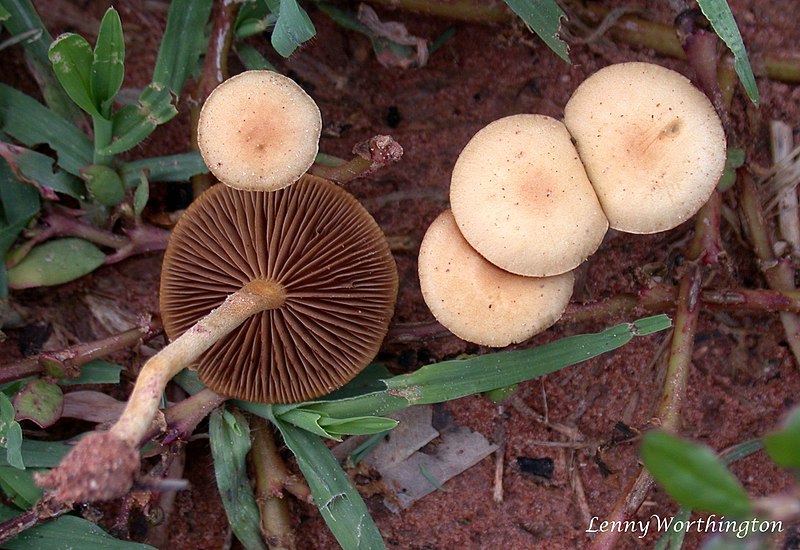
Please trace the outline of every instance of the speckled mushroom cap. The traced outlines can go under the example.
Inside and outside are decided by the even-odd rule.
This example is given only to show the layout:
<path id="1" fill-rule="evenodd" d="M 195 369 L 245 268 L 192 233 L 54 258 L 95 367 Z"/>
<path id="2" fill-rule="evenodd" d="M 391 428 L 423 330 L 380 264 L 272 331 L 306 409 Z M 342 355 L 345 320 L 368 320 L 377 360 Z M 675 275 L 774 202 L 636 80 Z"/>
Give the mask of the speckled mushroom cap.
<path id="1" fill-rule="evenodd" d="M 555 119 L 541 115 L 521 114 L 496 120 L 479 131 L 464 148 L 454 167 L 450 190 L 451 207 L 461 232 L 472 247 L 491 262 L 503 269 L 521 275 L 541 277 L 560 274 L 574 269 L 598 248 L 608 228 L 608 223 L 564 125 Z"/>
<path id="2" fill-rule="evenodd" d="M 631 233 L 653 233 L 673 228 L 689 218 L 707 201 L 723 172 L 726 156 L 725 137 L 721 123 L 710 101 L 683 76 L 661 66 L 638 62 L 612 65 L 598 71 L 579 86 L 565 107 L 565 123 L 576 142 L 578 151 L 612 228 Z"/>
<path id="3" fill-rule="evenodd" d="M 429 227 L 421 244 L 419 255 L 419 278 L 424 299 L 436 319 L 455 335 L 465 340 L 487 346 L 500 347 L 523 341 L 551 326 L 561 317 L 571 297 L 574 279 L 572 272 L 544 278 L 533 278 L 513 274 L 496 267 L 473 249 L 460 233 L 451 211 L 446 209 Z"/>
<path id="4" fill-rule="evenodd" d="M 374 358 L 388 329 L 397 294 L 398 280 L 394 260 L 381 229 L 355 198 L 332 182 L 306 175 L 295 185 L 272 193 L 240 191 L 218 184 L 202 195 L 185 212 L 173 231 L 165 257 L 161 277 L 161 310 L 165 331 L 173 340 L 249 281 L 257 278 L 279 282 L 286 290 L 285 306 L 254 315 L 201 356 L 198 369 L 200 378 L 209 388 L 226 395 L 250 401 L 277 403 L 297 402 L 321 396 L 348 382 Z"/>
<path id="5" fill-rule="evenodd" d="M 198 145 L 204 161 L 214 175 L 225 184 L 239 189 L 269 191 L 280 189 L 294 183 L 313 163 L 317 153 L 322 123 L 319 109 L 314 101 L 293 80 L 272 71 L 253 70 L 242 73 L 223 82 L 208 97 L 199 116 L 197 132 Z"/>

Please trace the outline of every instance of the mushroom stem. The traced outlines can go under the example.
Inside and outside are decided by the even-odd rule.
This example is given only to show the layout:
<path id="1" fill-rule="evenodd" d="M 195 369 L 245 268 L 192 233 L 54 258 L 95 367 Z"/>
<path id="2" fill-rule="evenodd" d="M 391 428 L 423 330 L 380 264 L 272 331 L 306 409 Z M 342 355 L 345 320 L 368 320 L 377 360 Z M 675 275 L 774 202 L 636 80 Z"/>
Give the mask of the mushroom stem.
<path id="1" fill-rule="evenodd" d="M 147 431 L 159 406 L 162 392 L 171 378 L 191 363 L 221 338 L 229 333 L 254 314 L 283 306 L 286 297 L 285 290 L 279 283 L 257 279 L 245 284 L 240 290 L 232 294 L 218 307 L 145 363 L 138 377 L 137 382 L 126 407 L 117 423 L 109 431 L 135 448 L 143 434 Z"/>
<path id="2" fill-rule="evenodd" d="M 119 420 L 108 432 L 94 432 L 82 438 L 56 469 L 34 477 L 40 486 L 51 489 L 53 498 L 62 502 L 102 501 L 114 499 L 128 493 L 139 470 L 139 455 L 136 450 L 143 436 L 147 433 L 158 410 L 162 393 L 170 379 L 182 369 L 190 364 L 217 341 L 232 331 L 251 316 L 260 312 L 281 307 L 287 296 L 284 287 L 277 282 L 257 279 L 247 283 L 240 289 L 227 297 L 223 303 L 145 363 L 140 373 L 135 387 Z"/>

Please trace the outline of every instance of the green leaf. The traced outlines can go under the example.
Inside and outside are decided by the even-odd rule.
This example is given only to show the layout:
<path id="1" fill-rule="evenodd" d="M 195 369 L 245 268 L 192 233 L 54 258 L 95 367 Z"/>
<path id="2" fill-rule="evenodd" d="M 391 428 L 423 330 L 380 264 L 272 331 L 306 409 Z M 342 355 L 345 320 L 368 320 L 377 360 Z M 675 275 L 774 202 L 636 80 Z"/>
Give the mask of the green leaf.
<path id="1" fill-rule="evenodd" d="M 39 441 L 27 439 L 23 439 L 17 450 L 19 460 L 14 462 L 21 465 L 14 467 L 23 468 L 22 463 L 27 467 L 36 468 L 52 468 L 57 466 L 66 454 L 75 446 L 63 441 Z M 7 466 L 12 465 L 10 460 L 0 452 L 0 466 Z"/>
<path id="2" fill-rule="evenodd" d="M 54 159 L 41 153 L 25 148 L 16 148 L 17 152 L 13 159 L 21 177 L 43 190 L 46 196 L 55 191 L 80 199 L 85 198 L 85 191 L 79 180 L 65 171 L 54 169 Z"/>
<path id="3" fill-rule="evenodd" d="M 12 15 L 4 24 L 9 33 L 15 36 L 33 34 L 23 44 L 28 65 L 33 73 L 36 81 L 39 85 L 46 104 L 58 115 L 70 121 L 77 122 L 83 119 L 83 113 L 68 97 L 54 74 L 48 55 L 48 50 L 53 38 L 44 26 L 33 6 L 29 0 L 0 0 L 0 4 Z"/>
<path id="4" fill-rule="evenodd" d="M 137 216 L 141 215 L 149 199 L 149 183 L 145 171 L 141 171 L 140 184 L 138 185 L 134 194 L 133 202 L 134 214 Z"/>
<path id="5" fill-rule="evenodd" d="M 73 175 L 79 175 L 82 167 L 93 162 L 93 146 L 86 136 L 72 124 L 29 96 L 5 84 L 0 85 L 0 129 L 26 146 L 30 147 L 41 144 L 46 144 L 57 152 L 59 166 Z"/>
<path id="6" fill-rule="evenodd" d="M 2 549 L 13 550 L 71 550 L 80 549 L 103 550 L 157 550 L 153 547 L 145 544 L 119 540 L 114 538 L 93 523 L 78 517 L 66 515 L 29 529 L 25 531 L 13 539 L 2 544 Z M 0 505 L 0 521 L 7 521 L 18 515 L 19 511 Z"/>
<path id="7" fill-rule="evenodd" d="M 60 386 L 40 379 L 30 381 L 20 392 L 15 395 L 13 403 L 16 411 L 16 419 L 21 420 L 28 420 L 32 421 L 42 428 L 48 428 L 60 419 L 62 414 L 64 399 Z"/>
<path id="8" fill-rule="evenodd" d="M 210 15 L 212 0 L 173 0 L 170 5 L 166 28 L 159 49 L 153 75 L 152 82 L 173 93 L 179 95 L 188 76 L 192 74 L 197 66 L 199 58 L 205 50 L 205 27 Z"/>
<path id="9" fill-rule="evenodd" d="M 112 103 L 124 80 L 125 45 L 122 26 L 118 12 L 113 8 L 108 8 L 101 22 L 93 54 L 93 61 L 91 67 L 91 91 L 95 102 L 104 118 L 110 119 Z"/>
<path id="10" fill-rule="evenodd" d="M 730 188 L 735 183 L 736 177 L 736 170 L 744 164 L 745 158 L 744 150 L 737 148 L 728 148 L 727 152 L 726 163 L 721 177 L 717 185 L 717 190 L 723 192 Z"/>
<path id="11" fill-rule="evenodd" d="M 249 426 L 245 417 L 240 413 L 220 408 L 211 412 L 209 428 L 210 441 L 217 483 L 230 526 L 236 536 L 248 550 L 267 550 L 261 537 L 259 525 L 260 516 L 253 492 L 248 480 L 246 458 L 251 446 Z"/>
<path id="12" fill-rule="evenodd" d="M 9 465 L 19 469 L 24 469 L 25 465 L 21 456 L 22 434 L 20 425 L 15 419 L 15 411 L 12 403 L 6 394 L 0 392 L 0 447 L 6 448 L 6 460 Z"/>
<path id="13" fill-rule="evenodd" d="M 275 23 L 276 17 L 271 14 L 268 6 L 265 0 L 254 0 L 245 3 L 240 7 L 234 27 L 237 42 L 265 31 Z"/>
<path id="14" fill-rule="evenodd" d="M 71 281 L 89 273 L 104 263 L 105 255 L 93 243 L 77 238 L 53 239 L 35 247 L 31 251 L 21 262 L 8 270 L 9 287 L 19 289 L 62 284 Z"/>
<path id="15" fill-rule="evenodd" d="M 86 167 L 82 172 L 82 176 L 91 197 L 100 204 L 113 207 L 125 200 L 125 191 L 123 183 L 120 177 L 114 169 L 102 164 L 97 164 Z"/>
<path id="16" fill-rule="evenodd" d="M 746 491 L 709 447 L 686 441 L 664 431 L 653 431 L 646 434 L 642 443 L 641 454 L 644 464 L 659 484 L 681 505 L 691 508 L 737 518 L 752 516 L 752 509 Z"/>
<path id="17" fill-rule="evenodd" d="M 796 408 L 789 416 L 783 426 L 780 430 L 769 434 L 764 437 L 764 444 L 767 453 L 776 464 L 785 468 L 793 468 L 800 469 L 800 408 Z"/>
<path id="18" fill-rule="evenodd" d="M 351 484 L 348 477 L 320 438 L 304 430 L 295 427 L 279 419 L 271 419 L 280 431 L 287 446 L 296 457 L 297 464 L 306 479 L 320 513 L 342 548 L 350 550 L 378 550 L 386 548 L 383 540 L 361 497 Z"/>
<path id="19" fill-rule="evenodd" d="M 169 89 L 160 84 L 153 83 L 144 89 L 140 95 L 138 106 L 127 106 L 116 113 L 113 118 L 112 137 L 112 144 L 99 152 L 103 155 L 115 155 L 126 151 L 134 147 L 150 135 L 157 126 L 170 120 L 177 114 L 177 110 L 171 102 L 171 97 Z"/>
<path id="20" fill-rule="evenodd" d="M 653 550 L 681 550 L 687 529 L 678 529 L 678 526 L 685 526 L 691 516 L 691 509 L 682 506 L 671 523 L 669 528 L 660 538 L 657 542 Z"/>
<path id="21" fill-rule="evenodd" d="M 759 94 L 756 82 L 742 38 L 730 8 L 726 0 L 698 0 L 698 5 L 716 33 L 725 43 L 734 55 L 734 67 L 744 88 L 754 105 L 759 106 Z"/>
<path id="22" fill-rule="evenodd" d="M 6 495 L 12 499 L 15 505 L 23 509 L 32 507 L 39 499 L 42 496 L 43 492 L 35 483 L 33 479 L 33 471 L 14 468 L 6 466 L 0 466 L 0 485 Z"/>
<path id="23" fill-rule="evenodd" d="M 5 22 L 10 16 L 11 15 L 9 11 L 1 4 L 0 5 L 0 22 Z"/>
<path id="24" fill-rule="evenodd" d="M 69 97 L 82 109 L 92 116 L 101 116 L 96 101 L 93 96 L 91 83 L 93 54 L 90 44 L 82 37 L 73 33 L 65 33 L 58 37 L 50 46 L 49 55 L 56 76 Z"/>
<path id="25" fill-rule="evenodd" d="M 394 419 L 371 416 L 367 416 L 343 418 L 334 418 L 326 416 L 314 411 L 301 408 L 296 408 L 279 415 L 280 419 L 317 435 L 339 441 L 342 435 L 368 435 L 393 429 L 399 423 Z"/>
<path id="26" fill-rule="evenodd" d="M 316 32 L 314 26 L 306 12 L 299 5 L 295 0 L 278 0 L 267 0 L 268 5 L 273 13 L 277 12 L 278 17 L 271 36 L 271 43 L 275 50 L 283 57 L 288 57 L 302 44 L 315 36 Z"/>
<path id="27" fill-rule="evenodd" d="M 119 169 L 126 187 L 137 187 L 141 182 L 141 172 L 146 171 L 148 180 L 154 182 L 182 182 L 187 181 L 196 174 L 208 173 L 208 169 L 198 151 L 173 155 L 147 158 L 122 164 Z"/>
<path id="28" fill-rule="evenodd" d="M 510 7 L 512 11 L 524 21 L 526 25 L 542 39 L 550 49 L 566 62 L 570 63 L 567 44 L 558 37 L 562 18 L 566 18 L 566 15 L 555 0 L 505 0 L 506 4 Z"/>
<path id="29" fill-rule="evenodd" d="M 124 367 L 120 365 L 99 359 L 96 359 L 80 367 L 80 375 L 76 378 L 67 378 L 61 379 L 57 382 L 63 386 L 86 384 L 117 384 L 120 380 L 120 374 Z"/>
<path id="30" fill-rule="evenodd" d="M 41 204 L 39 195 L 35 188 L 28 184 L 19 181 L 13 174 L 5 160 L 0 159 L 0 197 L 3 219 L 6 224 L 13 224 L 20 221 L 27 222 L 40 211 Z"/>

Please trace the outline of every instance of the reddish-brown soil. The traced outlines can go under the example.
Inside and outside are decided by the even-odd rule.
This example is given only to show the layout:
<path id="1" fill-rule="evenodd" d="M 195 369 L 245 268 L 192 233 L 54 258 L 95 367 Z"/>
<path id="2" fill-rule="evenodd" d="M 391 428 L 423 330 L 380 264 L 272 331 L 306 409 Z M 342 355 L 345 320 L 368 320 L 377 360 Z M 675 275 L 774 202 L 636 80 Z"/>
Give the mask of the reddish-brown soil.
<path id="1" fill-rule="evenodd" d="M 346 186 L 372 212 L 387 234 L 411 243 L 410 249 L 396 254 L 401 284 L 393 329 L 433 320 L 422 299 L 416 275 L 416 249 L 427 226 L 446 205 L 450 171 L 461 148 L 482 125 L 505 115 L 528 112 L 560 117 L 569 95 L 584 78 L 608 63 L 635 60 L 656 62 L 692 76 L 687 64 L 644 48 L 601 40 L 589 45 L 572 43 L 571 66 L 561 61 L 519 23 L 492 26 L 456 22 L 402 12 L 379 10 L 381 17 L 405 22 L 411 33 L 431 40 L 452 26 L 456 32 L 421 68 L 387 68 L 378 63 L 366 38 L 333 25 L 320 11 L 308 6 L 318 32 L 316 38 L 285 63 L 261 42 L 254 42 L 282 70 L 297 80 L 320 105 L 326 129 L 320 150 L 346 158 L 354 144 L 377 134 L 391 134 L 406 150 L 401 163 Z M 520 386 L 515 398 L 501 407 L 482 397 L 469 397 L 441 406 L 458 422 L 504 445 L 502 502 L 494 502 L 495 458 L 489 457 L 399 515 L 388 512 L 376 496 L 367 502 L 389 548 L 421 550 L 583 548 L 592 540 L 586 531 L 591 516 L 606 517 L 639 470 L 636 440 L 609 445 L 620 436 L 619 423 L 638 429 L 647 427 L 660 401 L 667 333 L 640 339 L 613 353 Z M 680 432 L 720 450 L 770 431 L 797 401 L 800 375 L 776 314 L 701 313 Z M 61 346 L 105 336 L 104 328 L 90 321 L 85 296 L 100 295 L 129 317 L 156 312 L 160 254 L 134 258 L 62 287 L 13 293 L 13 301 L 24 308 L 29 325 L 52 325 L 50 344 Z M 685 248 L 693 228 L 689 224 L 655 236 L 613 235 L 583 268 L 574 300 L 595 300 L 640 289 L 653 271 L 665 272 L 666 282 L 673 282 L 675 257 Z M 169 549 L 212 549 L 224 547 L 230 535 L 214 482 L 212 461 L 204 439 L 187 445 L 185 472 L 192 489 L 179 494 L 169 520 Z M 760 78 L 761 108 L 754 111 L 738 90 L 731 109 L 735 129 L 750 162 L 766 165 L 770 159 L 765 122 L 776 118 L 800 129 L 800 87 Z M 731 0 L 731 4 L 752 57 L 800 52 L 800 28 L 795 0 Z M 129 42 L 127 87 L 147 83 L 165 16 L 164 3 L 132 0 L 117 2 Z M 446 334 L 402 344 L 387 342 L 381 358 L 398 373 L 463 353 L 490 352 Z M 709 271 L 708 287 L 766 286 L 752 251 L 724 221 L 723 232 L 727 255 L 722 265 Z M 734 472 L 754 496 L 785 491 L 793 477 L 775 468 L 762 452 L 734 464 Z M 64 0 L 34 1 L 53 32 L 71 29 L 89 33 L 109 2 L 81 2 L 77 15 L 64 10 Z M 299 549 L 325 549 L 338 547 L 314 507 L 291 502 Z M 189 123 L 185 114 L 157 131 L 135 155 L 176 153 L 189 148 Z M 596 331 L 635 316 L 631 314 L 588 323 L 563 322 L 521 347 L 528 347 L 567 335 Z M 0 345 L 3 362 L 39 348 L 28 330 L 8 330 L 9 339 Z M 3 54 L 1 79 L 35 94 L 20 59 L 7 50 Z M 678 507 L 659 489 L 652 489 L 636 518 L 673 515 Z M 550 458 L 555 462 L 552 479 L 538 479 L 519 470 L 517 457 Z M 669 24 L 674 16 L 663 1 L 639 0 L 633 6 L 650 19 Z M 618 548 L 652 548 L 658 535 L 652 533 L 645 539 L 623 534 Z M 148 209 L 157 213 L 167 205 L 167 184 L 158 184 Z M 113 358 L 135 369 L 140 359 L 132 351 Z M 697 548 L 703 538 L 690 532 L 685 548 Z M 793 548 L 788 530 L 773 543 Z M 726 194 L 726 204 L 735 205 L 734 193 Z M 611 9 L 622 2 L 602 1 Z"/>

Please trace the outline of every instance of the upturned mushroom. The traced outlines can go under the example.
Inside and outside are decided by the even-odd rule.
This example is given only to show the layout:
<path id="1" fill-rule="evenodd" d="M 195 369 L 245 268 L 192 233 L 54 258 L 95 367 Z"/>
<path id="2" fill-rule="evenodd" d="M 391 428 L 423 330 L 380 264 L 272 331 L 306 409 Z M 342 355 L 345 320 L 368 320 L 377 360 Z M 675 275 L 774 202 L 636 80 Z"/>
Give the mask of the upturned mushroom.
<path id="1" fill-rule="evenodd" d="M 726 141 L 721 123 L 710 101 L 683 76 L 662 66 L 639 62 L 611 65 L 593 74 L 578 87 L 565 107 L 565 123 L 576 144 L 581 159 L 612 228 L 631 233 L 653 233 L 671 229 L 694 215 L 710 196 L 722 173 L 726 158 Z"/>
<path id="2" fill-rule="evenodd" d="M 427 230 L 420 247 L 418 268 L 421 288 L 425 301 L 436 319 L 457 336 L 465 340 L 487 346 L 500 347 L 523 341 L 553 325 L 562 315 L 572 294 L 573 272 L 542 278 L 520 276 L 498 268 L 473 249 L 461 234 L 451 211 L 446 210 L 436 218 Z"/>
<path id="3" fill-rule="evenodd" d="M 396 267 L 384 235 L 370 214 L 349 194 L 330 181 L 310 176 L 293 186 L 313 160 L 319 136 L 319 112 L 314 102 L 286 78 L 262 72 L 241 75 L 219 86 L 225 91 L 213 94 L 201 120 L 204 159 L 227 186 L 218 185 L 199 197 L 185 212 L 171 235 L 162 272 L 162 313 L 167 333 L 174 340 L 144 364 L 121 418 L 109 431 L 87 434 L 56 469 L 36 478 L 41 486 L 53 489 L 54 498 L 64 502 L 108 500 L 124 495 L 131 488 L 139 467 L 138 445 L 156 417 L 164 387 L 177 372 L 199 360 L 199 377 L 219 393 L 244 399 L 279 403 L 314 398 L 339 387 L 356 375 L 376 354 L 392 316 L 398 285 Z M 300 103 L 302 115 L 286 117 Z M 236 119 L 237 109 L 227 109 L 235 104 L 246 111 Z M 270 192 L 241 190 L 236 187 L 274 190 Z M 209 146 L 214 140 L 222 140 L 226 147 Z"/>
<path id="4" fill-rule="evenodd" d="M 574 269 L 598 248 L 608 228 L 608 223 L 565 126 L 559 121 L 542 115 L 520 114 L 496 120 L 479 131 L 466 145 L 455 164 L 451 181 L 450 198 L 453 215 L 463 236 L 475 250 L 496 266 L 515 274 L 537 277 L 557 275 Z"/>
<path id="5" fill-rule="evenodd" d="M 322 124 L 319 108 L 303 89 L 292 80 L 278 73 L 264 70 L 245 71 L 223 82 L 210 94 L 202 109 L 198 120 L 197 137 L 200 152 L 208 167 L 219 180 L 237 189 L 270 191 L 286 187 L 300 178 L 314 162 L 317 153 Z"/>

